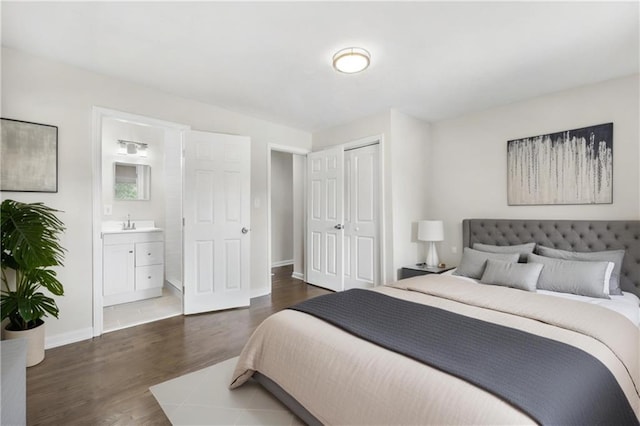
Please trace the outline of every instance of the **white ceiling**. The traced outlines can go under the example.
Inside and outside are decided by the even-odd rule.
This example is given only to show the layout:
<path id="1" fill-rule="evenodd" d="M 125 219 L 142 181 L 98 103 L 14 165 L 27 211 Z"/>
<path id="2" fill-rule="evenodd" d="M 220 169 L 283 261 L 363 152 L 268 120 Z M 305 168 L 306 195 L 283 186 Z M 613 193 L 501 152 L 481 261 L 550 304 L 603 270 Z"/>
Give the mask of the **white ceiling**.
<path id="1" fill-rule="evenodd" d="M 14 48 L 264 119 L 310 131 L 350 121 L 392 108 L 431 122 L 556 91 L 628 75 L 639 73 L 639 2 L 447 2 L 255 2 L 137 2 L 46 2 L 42 3 L 2 1 L 2 45 Z M 340 74 L 331 69 L 331 56 L 339 49 L 351 46 L 364 47 L 371 52 L 372 66 L 357 76 Z"/>

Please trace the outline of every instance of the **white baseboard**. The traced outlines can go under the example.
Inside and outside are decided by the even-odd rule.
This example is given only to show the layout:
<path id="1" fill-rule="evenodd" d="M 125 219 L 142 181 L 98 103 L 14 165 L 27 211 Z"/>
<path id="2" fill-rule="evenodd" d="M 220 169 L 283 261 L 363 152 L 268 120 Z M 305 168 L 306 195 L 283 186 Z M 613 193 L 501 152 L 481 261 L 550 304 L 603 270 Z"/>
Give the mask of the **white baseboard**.
<path id="1" fill-rule="evenodd" d="M 304 274 L 299 272 L 293 272 L 292 274 L 292 278 L 302 280 L 304 281 Z"/>
<path id="2" fill-rule="evenodd" d="M 91 327 L 73 331 L 45 337 L 45 349 L 49 349 L 93 338 L 93 328 Z"/>
<path id="3" fill-rule="evenodd" d="M 272 267 L 277 267 L 290 265 L 294 264 L 294 260 L 292 259 L 288 260 L 287 260 L 272 262 L 271 268 Z"/>

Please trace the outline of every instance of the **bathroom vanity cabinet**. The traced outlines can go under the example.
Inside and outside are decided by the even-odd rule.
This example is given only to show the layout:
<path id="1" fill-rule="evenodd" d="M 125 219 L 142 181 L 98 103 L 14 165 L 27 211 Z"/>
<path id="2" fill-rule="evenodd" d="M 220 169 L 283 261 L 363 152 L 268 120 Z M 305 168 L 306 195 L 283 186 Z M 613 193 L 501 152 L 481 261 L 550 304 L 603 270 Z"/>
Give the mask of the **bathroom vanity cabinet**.
<path id="1" fill-rule="evenodd" d="M 132 230 L 119 232 L 103 233 L 103 306 L 108 306 L 161 296 L 164 279 L 164 243 L 163 232 L 157 228 L 153 230 Z"/>

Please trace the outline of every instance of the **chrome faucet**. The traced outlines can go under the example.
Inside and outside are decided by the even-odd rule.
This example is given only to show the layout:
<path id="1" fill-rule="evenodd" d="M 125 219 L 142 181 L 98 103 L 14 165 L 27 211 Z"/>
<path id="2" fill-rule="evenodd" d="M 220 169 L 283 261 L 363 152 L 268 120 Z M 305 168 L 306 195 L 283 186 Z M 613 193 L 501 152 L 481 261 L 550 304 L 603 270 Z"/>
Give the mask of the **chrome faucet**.
<path id="1" fill-rule="evenodd" d="M 127 221 L 125 222 L 123 222 L 123 230 L 131 230 L 135 229 L 135 221 L 133 224 L 130 219 L 130 214 L 128 214 L 127 217 Z"/>

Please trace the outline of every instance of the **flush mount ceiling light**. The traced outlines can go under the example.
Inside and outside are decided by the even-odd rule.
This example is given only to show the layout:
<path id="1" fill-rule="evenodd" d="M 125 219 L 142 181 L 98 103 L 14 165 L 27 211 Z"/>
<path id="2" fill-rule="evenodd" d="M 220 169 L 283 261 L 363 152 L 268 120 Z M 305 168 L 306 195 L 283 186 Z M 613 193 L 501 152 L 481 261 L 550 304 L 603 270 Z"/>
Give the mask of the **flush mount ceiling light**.
<path id="1" fill-rule="evenodd" d="M 364 49 L 356 47 L 349 47 L 351 48 L 346 48 L 339 51 L 333 56 L 333 66 L 337 71 L 348 74 L 361 72 L 369 66 L 370 62 L 370 55 L 368 51 Z"/>

